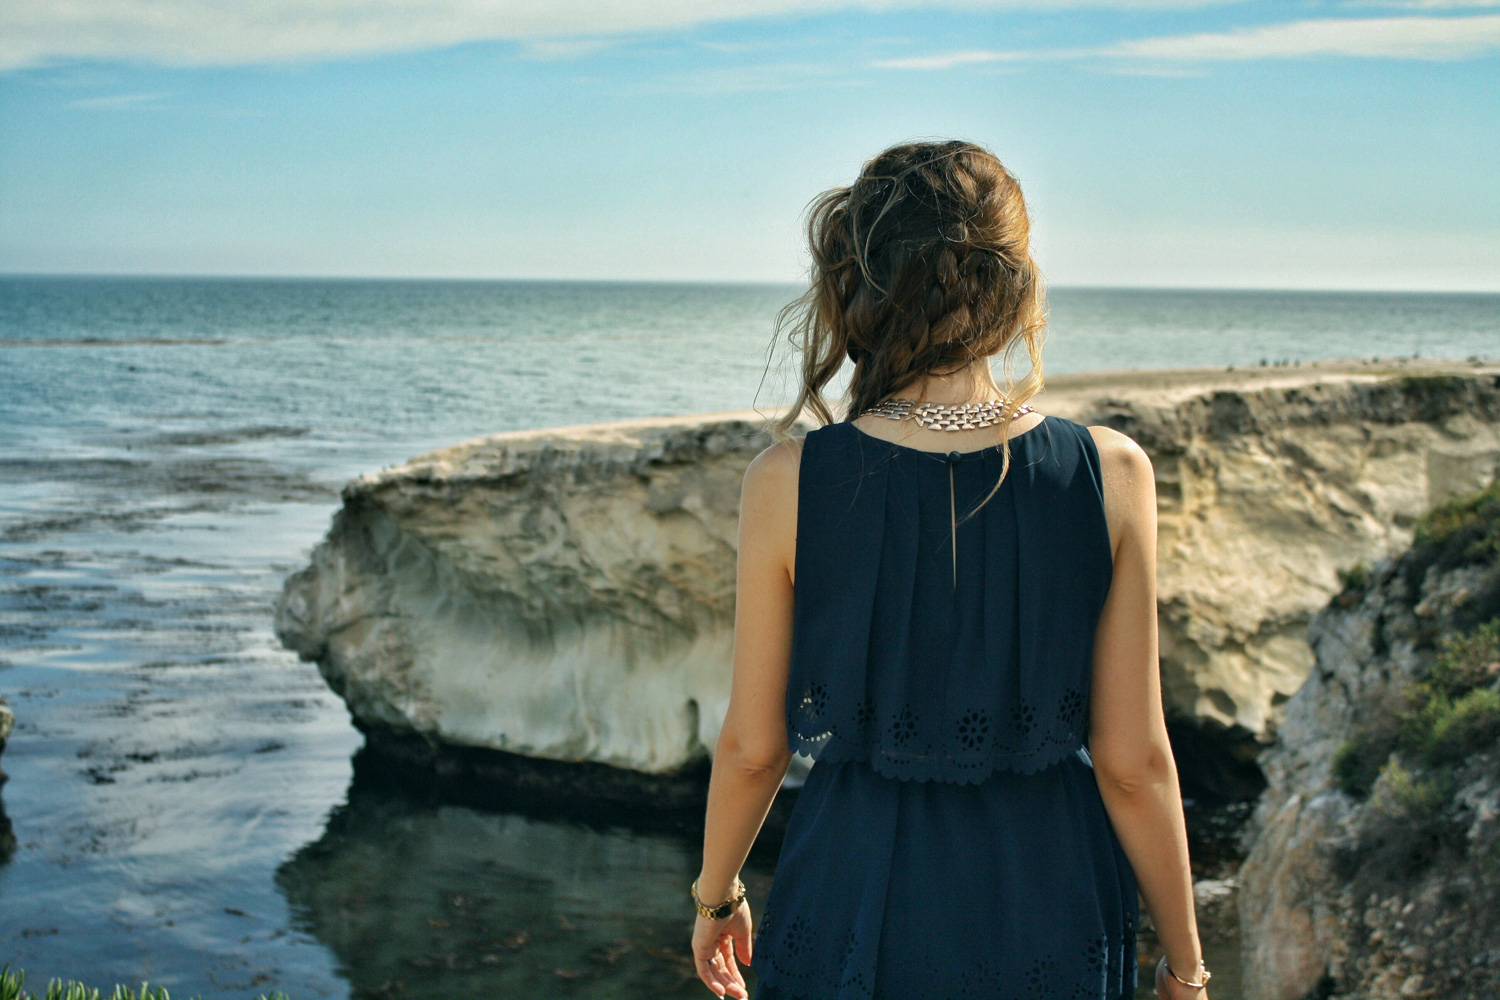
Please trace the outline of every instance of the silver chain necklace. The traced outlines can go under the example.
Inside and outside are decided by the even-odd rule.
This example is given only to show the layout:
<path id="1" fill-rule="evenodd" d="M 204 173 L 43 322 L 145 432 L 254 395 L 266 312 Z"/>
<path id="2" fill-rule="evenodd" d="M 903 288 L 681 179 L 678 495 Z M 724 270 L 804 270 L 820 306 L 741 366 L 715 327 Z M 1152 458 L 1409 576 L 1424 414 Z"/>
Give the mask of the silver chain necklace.
<path id="1" fill-rule="evenodd" d="M 863 412 L 895 420 L 911 419 L 924 428 L 934 430 L 959 431 L 983 428 L 1003 421 L 1006 408 L 1014 404 L 1005 399 L 987 400 L 977 403 L 947 404 L 923 402 L 907 397 L 892 397 L 873 405 Z M 1013 411 L 1012 420 L 1034 410 L 1030 405 L 1024 404 Z"/>

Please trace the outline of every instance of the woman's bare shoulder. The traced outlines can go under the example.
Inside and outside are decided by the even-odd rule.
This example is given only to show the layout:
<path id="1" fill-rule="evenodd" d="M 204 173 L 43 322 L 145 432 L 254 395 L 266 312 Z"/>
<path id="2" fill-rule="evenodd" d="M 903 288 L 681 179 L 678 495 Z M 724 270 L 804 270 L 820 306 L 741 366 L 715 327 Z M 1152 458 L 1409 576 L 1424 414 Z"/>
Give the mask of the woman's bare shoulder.
<path id="1" fill-rule="evenodd" d="M 742 503 L 744 507 L 754 507 L 753 511 L 741 510 L 741 517 L 751 513 L 768 517 L 779 523 L 795 523 L 800 465 L 803 441 L 800 437 L 774 442 L 752 458 L 745 472 L 742 490 Z"/>
<path id="2" fill-rule="evenodd" d="M 794 573 L 795 547 L 798 513 L 798 486 L 803 439 L 794 438 L 776 442 L 764 449 L 751 460 L 744 477 L 740 515 L 741 535 L 741 559 L 745 559 L 747 544 L 763 550 L 783 568 L 789 581 Z"/>
<path id="3" fill-rule="evenodd" d="M 1136 478 L 1142 474 L 1151 475 L 1152 465 L 1149 456 L 1137 441 L 1119 430 L 1103 425 L 1089 425 L 1088 429 L 1094 440 L 1107 479 L 1112 469 L 1115 473 L 1114 478 Z"/>
<path id="4" fill-rule="evenodd" d="M 1156 524 L 1156 495 L 1154 470 L 1148 454 L 1133 438 L 1115 429 L 1100 425 L 1088 426 L 1099 453 L 1103 493 L 1112 546 L 1117 548 L 1121 540 L 1128 537 L 1154 540 Z"/>
<path id="5" fill-rule="evenodd" d="M 780 492 L 780 488 L 790 487 L 795 491 L 800 465 L 803 439 L 799 436 L 772 443 L 753 458 L 746 471 L 747 485 L 753 477 L 756 482 L 773 488 L 771 492 Z"/>

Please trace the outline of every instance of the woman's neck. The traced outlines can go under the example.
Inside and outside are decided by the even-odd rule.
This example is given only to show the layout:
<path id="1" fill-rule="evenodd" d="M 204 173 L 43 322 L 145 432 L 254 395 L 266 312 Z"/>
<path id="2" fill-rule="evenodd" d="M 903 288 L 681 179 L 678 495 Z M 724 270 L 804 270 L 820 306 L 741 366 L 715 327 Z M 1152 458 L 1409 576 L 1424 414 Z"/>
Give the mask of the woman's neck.
<path id="1" fill-rule="evenodd" d="M 909 384 L 893 395 L 944 405 L 951 405 L 1005 398 L 1005 394 L 995 383 L 989 369 L 989 361 L 975 362 L 960 371 L 944 374 L 927 374 Z"/>

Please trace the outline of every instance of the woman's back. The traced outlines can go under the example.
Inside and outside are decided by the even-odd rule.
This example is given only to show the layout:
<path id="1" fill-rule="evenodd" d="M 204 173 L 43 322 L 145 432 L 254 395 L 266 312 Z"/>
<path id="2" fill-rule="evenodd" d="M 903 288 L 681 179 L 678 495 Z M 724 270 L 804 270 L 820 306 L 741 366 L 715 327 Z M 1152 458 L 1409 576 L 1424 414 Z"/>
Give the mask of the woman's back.
<path id="1" fill-rule="evenodd" d="M 792 655 L 786 701 L 789 746 L 817 758 L 793 811 L 755 945 L 759 998 L 889 996 L 906 1000 L 1021 995 L 1117 1000 L 1135 991 L 1137 896 L 1129 864 L 1111 833 L 1086 750 L 1092 636 L 1111 581 L 1112 559 L 1097 449 L 1086 427 L 1050 416 L 1010 441 L 1010 467 L 1000 488 L 971 518 L 963 518 L 1000 477 L 1001 448 L 947 453 L 917 450 L 872 436 L 846 421 L 813 430 L 804 440 L 800 462 Z M 970 964 L 953 963 L 953 946 L 977 923 L 1002 928 L 1003 944 Z"/>
<path id="2" fill-rule="evenodd" d="M 901 778 L 978 782 L 999 766 L 1030 774 L 1085 745 L 1092 639 L 1110 583 L 1112 563 L 1097 449 L 1086 427 L 1052 416 L 1010 439 L 1010 467 L 998 492 L 985 500 L 1001 473 L 1001 448 L 945 452 L 918 450 L 871 436 L 845 420 L 811 431 L 804 440 L 799 476 L 795 614 L 787 702 L 790 746 L 819 759 L 867 759 L 881 774 Z"/>
<path id="3" fill-rule="evenodd" d="M 1016 416 L 1043 387 L 1044 282 L 1030 250 L 1030 217 L 1017 180 L 990 151 L 967 141 L 900 142 L 867 161 L 851 184 L 822 192 L 808 211 L 809 289 L 777 317 L 800 352 L 798 395 L 769 428 L 778 441 L 749 464 L 742 489 L 732 692 L 715 750 L 699 888 L 724 901 L 796 749 L 816 757 L 789 819 L 774 880 L 753 940 L 759 1000 L 894 997 L 913 1000 L 1019 996 L 1119 1000 L 1134 996 L 1138 889 L 1178 972 L 1201 969 L 1180 794 L 1161 707 L 1156 625 L 1154 477 L 1146 453 L 1121 433 L 1051 417 L 1025 427 Z M 722 911 L 703 904 L 693 940 L 699 976 L 716 994 L 745 995 L 727 943 L 748 963 L 752 924 L 746 900 L 731 894 Z M 856 424 L 868 416 L 916 423 L 908 447 Z M 1206 1000 L 1195 983 L 1177 984 L 1158 966 L 1159 995 Z M 973 445 L 975 434 L 1009 435 L 1008 445 L 944 452 L 940 438 Z M 793 443 L 791 427 L 810 408 L 824 425 Z M 849 362 L 853 375 L 836 401 L 824 394 Z M 1029 361 L 1023 378 L 1009 377 L 1017 350 Z"/>

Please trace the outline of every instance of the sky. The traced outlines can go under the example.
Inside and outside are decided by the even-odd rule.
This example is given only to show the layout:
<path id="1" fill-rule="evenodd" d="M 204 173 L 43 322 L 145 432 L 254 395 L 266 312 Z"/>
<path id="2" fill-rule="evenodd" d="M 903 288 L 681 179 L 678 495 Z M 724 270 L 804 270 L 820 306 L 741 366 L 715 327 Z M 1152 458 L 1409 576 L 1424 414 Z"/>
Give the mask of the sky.
<path id="1" fill-rule="evenodd" d="M 1052 285 L 1500 291 L 1500 3 L 1471 0 L 1063 0 L 727 0 L 713 4 L 679 0 L 8 0 L 0 6 L 0 272 L 750 281 L 797 281 L 806 278 L 805 209 L 820 191 L 852 181 L 866 159 L 897 141 L 962 137 L 990 148 L 1019 178 L 1032 215 L 1035 255 Z"/>

